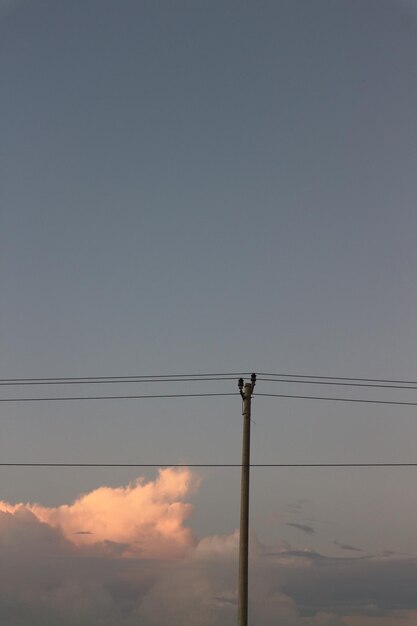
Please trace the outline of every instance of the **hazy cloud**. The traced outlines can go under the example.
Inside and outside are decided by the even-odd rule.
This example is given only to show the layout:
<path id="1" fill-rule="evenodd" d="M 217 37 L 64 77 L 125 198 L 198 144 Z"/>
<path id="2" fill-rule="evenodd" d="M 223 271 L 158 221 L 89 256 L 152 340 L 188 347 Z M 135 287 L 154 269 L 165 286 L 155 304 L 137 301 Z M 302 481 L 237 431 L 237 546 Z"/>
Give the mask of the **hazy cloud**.
<path id="1" fill-rule="evenodd" d="M 0 514 L 0 623 L 9 626 L 116 626 L 182 626 L 188 622 L 198 626 L 234 626 L 236 621 L 236 587 L 239 534 L 210 536 L 181 545 L 181 555 L 178 550 L 178 520 L 175 515 L 172 535 L 166 534 L 163 550 L 150 552 L 152 558 L 146 558 L 132 547 L 133 536 L 139 545 L 155 539 L 155 517 L 149 516 L 151 529 L 147 528 L 140 516 L 136 530 L 130 532 L 128 542 L 67 534 L 70 524 L 64 514 L 57 517 L 67 525 L 61 525 L 52 514 L 46 523 L 37 514 L 38 508 L 3 504 Z M 312 550 L 292 550 L 288 543 L 282 541 L 273 546 L 265 546 L 252 534 L 250 542 L 251 577 L 250 594 L 250 610 L 253 621 L 264 626 L 371 626 L 406 623 L 406 616 L 417 609 L 416 583 L 417 577 L 417 560 L 393 558 L 332 558 Z M 129 494 L 139 488 L 143 503 L 158 501 L 165 521 L 171 518 L 165 507 L 189 504 L 183 499 L 192 492 L 193 476 L 188 472 L 170 470 L 167 474 L 161 473 L 155 481 L 139 481 L 115 491 L 122 497 L 114 501 L 123 504 L 122 515 L 127 515 Z M 98 503 L 107 503 L 102 509 L 105 520 L 110 519 L 108 499 L 103 499 L 103 488 L 91 493 L 98 494 Z M 90 511 L 88 494 L 77 500 L 73 515 L 84 501 Z"/>
<path id="2" fill-rule="evenodd" d="M 297 523 L 293 522 L 294 523 L 288 522 L 290 523 L 286 523 L 286 525 L 297 529 L 307 534 L 315 534 L 315 529 L 311 526 L 304 524 Z"/>
<path id="3" fill-rule="evenodd" d="M 362 552 L 363 550 L 360 548 L 347 544 L 342 544 L 336 541 L 334 541 L 334 545 L 338 546 L 339 548 L 343 550 L 348 551 Z"/>
<path id="4" fill-rule="evenodd" d="M 288 509 L 293 513 L 295 514 L 299 514 L 309 502 L 308 500 L 304 499 L 299 499 L 294 502 L 293 502 L 288 505 Z"/>

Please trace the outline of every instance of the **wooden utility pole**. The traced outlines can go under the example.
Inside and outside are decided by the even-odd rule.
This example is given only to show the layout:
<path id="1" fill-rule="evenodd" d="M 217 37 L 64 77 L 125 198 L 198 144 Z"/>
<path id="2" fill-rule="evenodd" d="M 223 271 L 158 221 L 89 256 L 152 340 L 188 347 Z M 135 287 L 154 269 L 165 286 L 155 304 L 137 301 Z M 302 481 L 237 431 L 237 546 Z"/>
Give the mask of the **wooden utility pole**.
<path id="1" fill-rule="evenodd" d="M 239 379 L 238 387 L 243 401 L 243 431 L 242 454 L 241 481 L 240 535 L 239 544 L 239 564 L 238 587 L 238 626 L 247 626 L 248 622 L 248 575 L 249 521 L 249 490 L 250 468 L 250 434 L 251 412 L 251 400 L 256 381 L 256 374 L 251 374 L 251 382 L 244 384 L 243 379 Z"/>

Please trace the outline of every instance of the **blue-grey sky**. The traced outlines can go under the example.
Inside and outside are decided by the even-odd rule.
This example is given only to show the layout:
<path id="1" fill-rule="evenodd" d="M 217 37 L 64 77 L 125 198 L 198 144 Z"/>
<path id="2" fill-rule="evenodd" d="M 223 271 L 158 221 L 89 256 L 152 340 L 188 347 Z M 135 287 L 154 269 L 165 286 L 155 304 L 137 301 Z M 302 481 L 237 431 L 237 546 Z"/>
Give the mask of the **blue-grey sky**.
<path id="1" fill-rule="evenodd" d="M 246 371 L 417 379 L 417 209 L 417 3 L 409 0 L 294 0 L 247 2 L 95 0 L 30 0 L 0 3 L 0 186 L 1 378 Z M 1 405 L 0 450 L 3 461 L 69 461 L 161 463 L 240 462 L 240 398 L 234 398 Z M 296 549 L 306 546 L 333 556 L 356 547 L 368 554 L 391 550 L 416 556 L 414 537 L 417 514 L 414 470 L 257 470 L 252 477 L 252 524 L 262 542 L 287 541 Z M 417 422 L 414 409 L 258 398 L 254 401 L 253 462 L 416 461 Z M 117 486 L 135 477 L 138 471 L 0 469 L 0 499 L 58 505 L 102 484 Z M 239 470 L 206 470 L 194 499 L 195 513 L 190 523 L 198 536 L 233 532 L 238 524 Z M 195 387 L 172 383 L 151 388 L 159 392 L 194 391 Z M 300 392 L 298 386 L 282 388 L 259 383 L 257 391 Z M 234 380 L 201 390 L 235 391 Z M 416 396 L 384 392 L 383 399 L 412 399 Z M 117 387 L 118 393 L 139 391 L 131 386 Z"/>

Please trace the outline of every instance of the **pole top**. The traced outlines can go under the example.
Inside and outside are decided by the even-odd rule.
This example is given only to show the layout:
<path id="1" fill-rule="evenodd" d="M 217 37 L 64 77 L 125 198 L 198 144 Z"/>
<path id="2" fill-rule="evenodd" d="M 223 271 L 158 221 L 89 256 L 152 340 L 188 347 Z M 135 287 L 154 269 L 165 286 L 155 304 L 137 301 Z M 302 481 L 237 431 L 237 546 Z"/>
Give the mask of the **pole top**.
<path id="1" fill-rule="evenodd" d="M 251 376 L 250 382 L 245 383 L 243 378 L 239 378 L 238 381 L 238 386 L 239 392 L 242 398 L 245 398 L 245 394 L 247 394 L 252 395 L 256 382 L 256 373 L 252 373 Z"/>

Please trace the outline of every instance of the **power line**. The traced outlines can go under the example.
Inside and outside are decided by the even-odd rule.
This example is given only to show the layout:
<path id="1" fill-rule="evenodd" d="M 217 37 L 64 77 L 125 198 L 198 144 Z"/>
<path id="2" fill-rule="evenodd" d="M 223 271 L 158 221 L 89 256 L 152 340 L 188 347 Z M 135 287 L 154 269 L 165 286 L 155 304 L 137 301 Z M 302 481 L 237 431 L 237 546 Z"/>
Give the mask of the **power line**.
<path id="1" fill-rule="evenodd" d="M 0 467 L 54 467 L 73 468 L 77 467 L 94 468 L 212 468 L 242 468 L 242 464 L 224 463 L 166 464 L 112 463 L 54 463 L 42 462 L 38 463 L 26 462 L 21 463 L 15 462 L 8 463 L 1 462 Z M 368 463 L 268 463 L 261 464 L 255 463 L 250 464 L 249 467 L 254 468 L 364 468 L 417 467 L 417 463 L 374 463 L 370 462 Z"/>
<path id="2" fill-rule="evenodd" d="M 410 385 L 417 385 L 417 381 L 394 379 L 361 378 L 349 377 L 328 376 L 324 376 L 301 374 L 274 374 L 262 372 L 263 373 L 258 373 L 258 377 L 269 377 L 292 378 L 314 379 L 321 380 L 329 380 L 352 381 L 364 382 L 377 383 L 386 383 Z"/>
<path id="3" fill-rule="evenodd" d="M 347 386 L 350 387 L 378 388 L 387 389 L 402 389 L 417 390 L 417 386 L 410 386 L 413 384 L 406 385 L 384 384 L 353 382 L 344 382 L 317 380 L 305 380 L 297 379 L 291 380 L 279 378 L 268 378 L 260 377 L 256 380 L 264 382 L 271 382 L 293 384 L 323 385 Z"/>
<path id="4" fill-rule="evenodd" d="M 233 396 L 238 395 L 238 392 L 227 392 L 223 393 L 195 393 L 173 394 L 149 394 L 140 395 L 92 396 L 64 396 L 46 397 L 0 398 L 0 402 L 36 402 L 59 401 L 68 401 L 97 400 L 139 399 L 172 398 L 208 397 Z"/>
<path id="5" fill-rule="evenodd" d="M 207 397 L 215 397 L 236 396 L 238 392 L 225 392 L 223 393 L 195 393 L 173 394 L 148 394 L 132 395 L 78 396 L 32 397 L 26 397 L 0 398 L 0 403 L 33 402 L 66 401 L 101 400 L 135 399 L 178 398 Z M 380 404 L 384 405 L 405 406 L 417 406 L 417 402 L 379 400 L 340 397 L 318 396 L 290 394 L 256 393 L 253 397 L 270 397 L 296 399 L 327 401 L 333 401 L 351 403 Z"/>
<path id="6" fill-rule="evenodd" d="M 231 379 L 242 376 L 247 376 L 251 374 L 250 372 L 231 372 L 227 373 L 214 373 L 180 374 L 133 375 L 115 376 L 99 376 L 77 377 L 52 377 L 8 378 L 0 379 L 0 384 L 17 383 L 29 383 L 44 382 L 46 383 L 72 381 L 75 383 L 84 381 L 89 382 L 102 381 L 125 380 L 129 379 L 142 380 L 163 379 L 164 381 L 168 379 L 189 379 L 190 381 L 195 379 L 206 378 L 210 380 L 216 379 L 213 377 L 219 377 L 222 379 L 228 379 L 227 376 Z"/>
<path id="7" fill-rule="evenodd" d="M 112 384 L 147 383 L 162 383 L 183 382 L 187 383 L 217 381 L 226 381 L 235 380 L 235 376 L 231 375 L 230 376 L 222 375 L 214 376 L 201 376 L 192 378 L 186 377 L 158 377 L 126 378 L 126 377 L 86 379 L 26 379 L 5 381 L 6 379 L 0 380 L 0 386 L 8 386 L 71 385 Z M 280 378 L 275 378 L 259 377 L 257 381 L 268 382 L 294 384 L 324 385 L 389 389 L 417 390 L 417 386 L 406 385 L 351 382 L 316 380 L 305 380 L 297 379 L 291 380 Z"/>
<path id="8" fill-rule="evenodd" d="M 236 376 L 214 376 L 212 377 L 185 378 L 129 378 L 119 377 L 111 379 L 63 379 L 41 380 L 18 380 L 7 382 L 4 380 L 0 380 L 0 386 L 4 386 L 55 385 L 69 385 L 92 384 L 107 384 L 146 383 L 159 383 L 182 382 L 188 383 L 193 382 L 223 381 L 236 380 Z"/>
<path id="9" fill-rule="evenodd" d="M 260 393 L 256 393 L 253 397 L 274 397 L 296 399 L 316 400 L 323 401 L 332 401 L 352 403 L 357 403 L 380 404 L 384 405 L 407 406 L 417 406 L 417 402 L 397 401 L 367 399 L 349 398 L 322 396 L 313 396 L 290 394 L 280 394 Z"/>
<path id="10" fill-rule="evenodd" d="M 13 378 L 6 378 L 0 379 L 0 386 L 41 385 L 98 384 L 160 382 L 207 382 L 213 380 L 222 381 L 233 380 L 237 377 L 250 376 L 251 372 L 234 372 L 218 373 L 167 374 L 139 375 L 135 374 L 120 376 L 51 377 Z M 310 374 L 296 374 L 280 373 L 276 374 L 266 373 L 260 373 L 257 380 L 268 382 L 332 385 L 383 388 L 417 389 L 417 381 L 394 379 L 360 378 L 354 377 L 323 376 Z"/>

